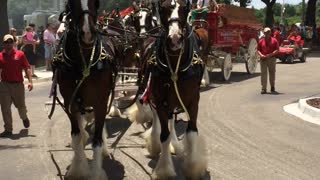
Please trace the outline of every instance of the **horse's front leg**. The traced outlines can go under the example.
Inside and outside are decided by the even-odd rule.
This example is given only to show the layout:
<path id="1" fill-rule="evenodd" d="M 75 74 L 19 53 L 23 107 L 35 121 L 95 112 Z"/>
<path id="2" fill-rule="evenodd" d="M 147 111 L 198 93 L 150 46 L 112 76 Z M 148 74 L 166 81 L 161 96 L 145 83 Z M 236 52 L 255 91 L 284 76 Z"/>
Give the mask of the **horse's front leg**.
<path id="1" fill-rule="evenodd" d="M 185 145 L 184 170 L 186 176 L 191 179 L 199 179 L 203 176 L 206 171 L 207 167 L 207 163 L 206 148 L 204 140 L 199 137 L 198 132 L 197 126 L 198 104 L 198 100 L 190 104 L 187 108 L 190 118 L 186 132 L 184 141 Z"/>
<path id="2" fill-rule="evenodd" d="M 94 136 L 92 141 L 93 153 L 93 159 L 91 168 L 92 170 L 92 174 L 89 179 L 95 180 L 99 179 L 97 180 L 104 179 L 102 180 L 108 179 L 106 174 L 104 170 L 102 168 L 103 159 L 103 155 L 106 151 L 106 140 L 105 129 L 104 125 L 106 113 L 106 107 L 100 104 L 100 105 L 94 107 L 95 117 L 95 129 Z"/>
<path id="3" fill-rule="evenodd" d="M 152 126 L 146 131 L 144 135 L 146 140 L 146 147 L 149 153 L 150 157 L 157 157 L 161 151 L 161 143 L 160 138 L 161 130 L 160 121 L 157 113 L 155 109 L 153 108 L 151 108 L 153 116 L 152 121 Z"/>
<path id="4" fill-rule="evenodd" d="M 68 115 L 71 122 L 71 126 L 72 128 L 71 132 L 72 142 L 72 147 L 74 151 L 74 156 L 71 164 L 66 176 L 71 179 L 76 178 L 85 178 L 89 176 L 89 167 L 87 159 L 84 151 L 84 147 L 82 133 L 80 133 L 79 122 L 80 120 L 81 122 L 81 117 L 80 113 L 74 113 Z"/>
<path id="5" fill-rule="evenodd" d="M 169 179 L 176 176 L 176 175 L 171 154 L 170 149 L 171 136 L 170 133 L 168 126 L 168 112 L 164 109 L 167 109 L 160 106 L 157 106 L 157 111 L 160 122 L 161 128 L 160 140 L 161 142 L 161 154 L 153 173 L 152 176 L 153 179 Z"/>

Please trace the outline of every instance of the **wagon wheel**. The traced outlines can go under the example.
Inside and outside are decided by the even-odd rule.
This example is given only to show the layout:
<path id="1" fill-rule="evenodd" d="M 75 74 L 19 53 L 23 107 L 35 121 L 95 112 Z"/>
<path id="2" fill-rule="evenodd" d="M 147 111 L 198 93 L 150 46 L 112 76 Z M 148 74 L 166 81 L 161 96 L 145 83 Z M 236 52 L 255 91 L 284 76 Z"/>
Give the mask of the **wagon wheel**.
<path id="1" fill-rule="evenodd" d="M 246 69 L 248 74 L 252 74 L 254 73 L 256 69 L 259 56 L 258 57 L 257 50 L 257 43 L 256 39 L 252 38 L 249 40 L 247 52 L 245 55 L 245 57 Z"/>
<path id="2" fill-rule="evenodd" d="M 221 68 L 223 77 L 223 80 L 228 81 L 231 75 L 233 65 L 232 64 L 231 54 L 229 53 L 227 53 L 224 58 L 224 60 L 223 64 Z"/>
<path id="3" fill-rule="evenodd" d="M 287 63 L 292 64 L 294 63 L 294 59 L 293 55 L 289 54 L 286 56 L 286 59 Z"/>

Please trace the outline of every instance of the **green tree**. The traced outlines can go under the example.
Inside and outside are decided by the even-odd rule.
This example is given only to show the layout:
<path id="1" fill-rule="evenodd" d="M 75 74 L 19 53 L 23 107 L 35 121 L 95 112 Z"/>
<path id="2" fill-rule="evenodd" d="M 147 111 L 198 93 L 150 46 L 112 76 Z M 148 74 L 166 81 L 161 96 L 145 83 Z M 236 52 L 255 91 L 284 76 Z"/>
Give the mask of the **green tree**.
<path id="1" fill-rule="evenodd" d="M 265 22 L 264 24 L 269 27 L 272 27 L 274 23 L 273 7 L 276 1 L 277 0 L 260 0 L 266 4 L 266 13 Z"/>
<path id="2" fill-rule="evenodd" d="M 290 17 L 295 16 L 296 16 L 296 11 L 297 13 L 295 6 L 287 4 L 285 4 L 285 12 L 286 16 Z"/>
<path id="3" fill-rule="evenodd" d="M 7 0 L 0 0 L 1 4 L 0 9 L 0 16 L 2 19 L 0 22 L 0 38 L 2 43 L 2 38 L 4 35 L 8 33 L 9 29 L 8 16 L 7 9 L 8 11 L 7 6 Z M 1 42 L 0 48 L 2 51 L 3 47 L 2 44 Z"/>
<path id="4" fill-rule="evenodd" d="M 282 5 L 279 3 L 275 3 L 273 7 L 274 16 L 281 16 L 282 9 Z"/>

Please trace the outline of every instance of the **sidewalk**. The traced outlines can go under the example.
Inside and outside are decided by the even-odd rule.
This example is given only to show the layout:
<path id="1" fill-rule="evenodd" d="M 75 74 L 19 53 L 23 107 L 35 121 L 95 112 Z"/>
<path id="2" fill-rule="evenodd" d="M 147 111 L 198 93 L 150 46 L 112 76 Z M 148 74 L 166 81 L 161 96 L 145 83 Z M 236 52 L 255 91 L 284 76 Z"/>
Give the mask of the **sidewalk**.
<path id="1" fill-rule="evenodd" d="M 33 83 L 37 83 L 51 81 L 52 77 L 52 73 L 53 75 L 52 71 L 47 71 L 46 72 L 45 67 L 38 67 L 37 69 L 36 67 L 34 74 L 38 76 L 37 78 L 33 77 L 32 80 L 33 78 Z M 24 83 L 28 83 L 28 82 L 27 78 L 24 78 Z"/>

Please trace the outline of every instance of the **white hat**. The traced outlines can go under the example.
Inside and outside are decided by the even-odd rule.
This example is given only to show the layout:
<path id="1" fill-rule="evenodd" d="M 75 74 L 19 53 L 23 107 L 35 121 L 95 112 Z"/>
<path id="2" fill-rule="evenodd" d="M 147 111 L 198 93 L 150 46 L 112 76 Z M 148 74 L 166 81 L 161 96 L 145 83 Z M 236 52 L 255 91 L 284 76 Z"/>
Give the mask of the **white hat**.
<path id="1" fill-rule="evenodd" d="M 12 35 L 8 34 L 6 34 L 3 38 L 3 42 L 5 42 L 9 40 L 10 38 L 13 42 L 14 41 L 14 37 Z"/>
<path id="2" fill-rule="evenodd" d="M 272 30 L 268 27 L 265 27 L 263 31 L 264 33 Z"/>

